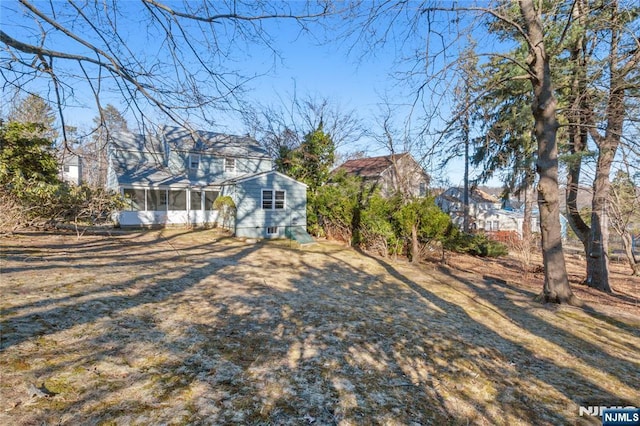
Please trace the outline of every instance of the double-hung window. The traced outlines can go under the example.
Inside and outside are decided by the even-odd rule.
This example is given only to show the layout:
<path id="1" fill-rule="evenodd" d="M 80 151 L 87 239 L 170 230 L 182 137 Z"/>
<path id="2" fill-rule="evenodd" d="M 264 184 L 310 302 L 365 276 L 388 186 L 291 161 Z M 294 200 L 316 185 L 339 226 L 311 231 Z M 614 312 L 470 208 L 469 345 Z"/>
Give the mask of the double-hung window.
<path id="1" fill-rule="evenodd" d="M 225 158 L 224 163 L 224 168 L 225 172 L 231 173 L 235 173 L 236 169 L 236 162 L 234 158 Z"/>
<path id="2" fill-rule="evenodd" d="M 265 210 L 281 210 L 285 208 L 286 196 L 285 191 L 278 190 L 266 189 L 262 191 L 262 208 Z"/>
<path id="3" fill-rule="evenodd" d="M 197 169 L 199 168 L 200 160 L 200 155 L 198 154 L 189 154 L 189 169 Z"/>

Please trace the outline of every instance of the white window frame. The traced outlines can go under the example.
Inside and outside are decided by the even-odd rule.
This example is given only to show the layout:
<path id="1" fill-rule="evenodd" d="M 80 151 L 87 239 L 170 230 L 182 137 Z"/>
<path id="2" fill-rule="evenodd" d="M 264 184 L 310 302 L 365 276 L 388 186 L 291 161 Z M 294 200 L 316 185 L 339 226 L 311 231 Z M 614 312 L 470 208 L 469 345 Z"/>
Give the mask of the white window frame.
<path id="1" fill-rule="evenodd" d="M 189 154 L 188 162 L 189 169 L 195 170 L 199 169 L 200 162 L 201 158 L 200 154 Z M 194 166 L 195 163 L 195 168 Z"/>
<path id="2" fill-rule="evenodd" d="M 267 235 L 277 235 L 278 233 L 278 226 L 269 226 L 271 227 L 267 227 L 266 230 Z"/>
<path id="3" fill-rule="evenodd" d="M 142 203 L 142 209 L 138 210 L 131 210 L 128 208 L 123 211 L 147 211 L 147 188 L 130 187 L 126 187 L 121 189 L 121 194 L 126 200 L 130 200 L 125 197 L 125 191 L 127 190 L 138 191 L 143 191 L 143 196 Z M 127 201 L 127 205 L 129 206 L 131 201 Z"/>
<path id="4" fill-rule="evenodd" d="M 261 206 L 263 210 L 286 210 L 286 190 L 277 190 L 269 188 L 263 188 L 261 194 Z M 282 207 L 278 208 L 276 206 L 276 194 L 281 192 L 283 196 L 282 203 Z M 265 199 L 265 191 L 271 191 L 271 195 L 270 199 Z M 264 204 L 266 200 L 271 202 L 271 208 L 265 208 Z"/>
<path id="5" fill-rule="evenodd" d="M 204 199 L 203 190 L 199 189 L 190 189 L 189 192 L 189 198 L 188 203 L 190 212 L 191 211 L 202 211 L 203 209 L 203 201 Z M 199 201 L 199 206 L 196 208 L 194 208 L 193 203 L 194 199 L 193 195 L 198 193 Z"/>
<path id="6" fill-rule="evenodd" d="M 187 211 L 189 206 L 189 201 L 187 193 L 190 192 L 186 189 L 181 188 L 179 189 L 175 188 L 173 189 L 169 188 L 167 191 L 167 211 Z M 184 195 L 184 207 L 179 209 L 172 209 L 176 204 L 172 205 L 180 195 Z"/>
<path id="7" fill-rule="evenodd" d="M 235 158 L 231 158 L 225 157 L 224 160 L 224 169 L 225 173 L 235 173 L 237 169 L 236 170 L 237 163 Z M 232 163 L 232 167 L 228 167 L 231 165 Z"/>

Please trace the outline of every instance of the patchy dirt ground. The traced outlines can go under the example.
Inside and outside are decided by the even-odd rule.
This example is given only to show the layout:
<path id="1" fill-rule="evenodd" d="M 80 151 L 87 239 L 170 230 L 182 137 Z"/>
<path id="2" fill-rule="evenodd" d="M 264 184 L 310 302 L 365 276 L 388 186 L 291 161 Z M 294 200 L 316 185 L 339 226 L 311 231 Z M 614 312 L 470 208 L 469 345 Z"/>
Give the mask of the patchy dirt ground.
<path id="1" fill-rule="evenodd" d="M 597 418 L 578 415 L 580 405 L 640 405 L 640 281 L 616 272 L 612 286 L 622 292 L 605 298 L 575 284 L 576 294 L 589 302 L 584 308 L 545 306 L 531 300 L 541 287 L 540 273 L 522 273 L 516 260 L 489 261 L 450 255 L 447 267 L 429 263 L 415 267 L 403 262 L 376 258 L 327 242 L 301 247 L 289 242 L 243 242 L 212 231 L 163 230 L 109 236 L 26 234 L 0 239 L 3 272 L 0 278 L 0 425 L 61 424 L 259 424 L 514 425 L 601 424 Z M 580 281 L 580 266 L 571 267 L 572 281 Z"/>

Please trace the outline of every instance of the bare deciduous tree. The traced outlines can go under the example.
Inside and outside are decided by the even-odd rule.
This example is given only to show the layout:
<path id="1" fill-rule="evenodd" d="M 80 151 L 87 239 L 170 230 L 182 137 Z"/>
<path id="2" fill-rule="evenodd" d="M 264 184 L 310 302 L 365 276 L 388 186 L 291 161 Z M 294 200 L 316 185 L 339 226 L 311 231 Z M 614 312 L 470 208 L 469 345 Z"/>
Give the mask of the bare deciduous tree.
<path id="1" fill-rule="evenodd" d="M 326 98 L 308 95 L 300 98 L 295 93 L 290 100 L 282 101 L 280 105 L 259 106 L 254 108 L 248 109 L 244 115 L 246 124 L 251 134 L 263 143 L 264 147 L 275 160 L 279 158 L 283 151 L 292 150 L 300 146 L 306 134 L 316 129 L 322 124 L 323 131 L 332 139 L 336 148 L 342 148 L 355 143 L 366 133 L 361 120 L 354 111 L 342 108 Z"/>
<path id="2" fill-rule="evenodd" d="M 87 92 L 98 107 L 109 102 L 115 97 L 124 101 L 143 129 L 146 122 L 158 112 L 166 119 L 181 125 L 194 118 L 213 123 L 216 111 L 240 109 L 242 86 L 259 75 L 242 73 L 238 61 L 246 60 L 246 50 L 259 45 L 262 50 L 277 55 L 270 33 L 269 21 L 290 20 L 297 23 L 302 32 L 320 18 L 331 13 L 331 4 L 323 2 L 281 2 L 230 0 L 184 1 L 180 3 L 146 0 L 138 2 L 88 1 L 81 4 L 73 0 L 49 2 L 33 2 L 21 0 L 16 3 L 2 2 L 3 25 L 0 31 L 0 75 L 6 88 L 15 88 L 27 92 L 33 87 L 46 87 L 50 98 L 57 106 L 63 130 L 65 125 L 65 108 L 88 102 L 84 96 Z"/>
<path id="3" fill-rule="evenodd" d="M 576 301 L 569 286 L 560 233 L 558 182 L 558 151 L 556 137 L 558 126 L 556 115 L 557 103 L 551 76 L 551 56 L 545 49 L 545 35 L 541 12 L 537 10 L 532 0 L 522 0 L 517 4 L 504 2 L 489 6 L 457 5 L 446 7 L 436 2 L 407 3 L 403 2 L 376 2 L 361 16 L 360 27 L 355 33 L 358 41 L 369 40 L 372 47 L 386 43 L 390 37 L 401 47 L 417 34 L 424 34 L 422 48 L 413 48 L 411 56 L 404 57 L 413 64 L 404 75 L 419 83 L 412 87 L 416 106 L 426 106 L 424 125 L 426 134 L 436 118 L 455 81 L 450 74 L 462 51 L 460 42 L 478 22 L 482 23 L 488 17 L 498 20 L 500 25 L 510 28 L 510 32 L 525 42 L 529 52 L 528 63 L 520 62 L 517 57 L 506 56 L 501 52 L 485 51 L 484 56 L 502 56 L 523 70 L 527 79 L 531 82 L 534 98 L 533 111 L 537 148 L 537 168 L 539 177 L 538 196 L 542 234 L 542 247 L 545 272 L 545 282 L 541 299 L 547 302 L 572 303 Z M 442 149 L 441 142 L 446 129 L 431 147 L 424 150 L 426 156 Z M 457 120 L 447 117 L 444 122 L 452 123 Z"/>
<path id="4" fill-rule="evenodd" d="M 637 229 L 640 229 L 640 191 L 635 185 L 628 172 L 623 172 L 621 169 L 617 174 L 612 183 L 609 195 L 609 204 L 610 208 L 609 213 L 610 222 L 612 227 L 622 240 L 623 249 L 633 275 L 640 276 L 640 258 L 634 253 L 632 227 L 635 221 Z"/>

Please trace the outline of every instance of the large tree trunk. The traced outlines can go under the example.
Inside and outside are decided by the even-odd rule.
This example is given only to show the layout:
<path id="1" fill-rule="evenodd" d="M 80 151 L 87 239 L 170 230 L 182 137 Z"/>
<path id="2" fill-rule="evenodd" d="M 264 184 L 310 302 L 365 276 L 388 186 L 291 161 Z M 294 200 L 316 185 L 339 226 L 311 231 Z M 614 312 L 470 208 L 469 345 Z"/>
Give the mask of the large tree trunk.
<path id="1" fill-rule="evenodd" d="M 580 214 L 577 204 L 579 189 L 579 182 L 581 173 L 582 157 L 586 151 L 588 134 L 584 125 L 586 121 L 585 117 L 586 89 L 586 65 L 582 53 L 582 43 L 578 43 L 577 47 L 572 51 L 571 59 L 575 66 L 571 90 L 571 105 L 569 113 L 570 125 L 568 129 L 568 145 L 570 156 L 567 162 L 567 178 L 566 201 L 568 221 L 572 229 L 583 244 L 586 253 L 588 253 L 588 240 L 590 229 Z"/>
<path id="2" fill-rule="evenodd" d="M 605 292 L 612 292 L 609 282 L 609 217 L 610 177 L 611 169 L 620 140 L 622 131 L 624 112 L 624 91 L 616 87 L 617 82 L 611 80 L 611 87 L 607 109 L 607 128 L 604 138 L 598 138 L 597 143 L 599 148 L 593 192 L 591 223 L 591 229 L 589 241 L 589 255 L 587 259 L 587 285 Z M 615 71 L 610 78 L 615 79 Z M 616 60 L 612 60 L 612 66 Z"/>
<path id="3" fill-rule="evenodd" d="M 592 210 L 591 221 L 591 230 L 589 240 L 589 251 L 587 259 L 587 277 L 586 284 L 589 286 L 605 292 L 612 292 L 611 288 L 609 284 L 609 258 L 608 254 L 609 240 L 609 227 L 608 200 L 610 189 L 609 175 L 615 152 L 615 148 L 601 144 L 596 169 L 596 176 L 594 181 L 593 190 Z"/>
<path id="4" fill-rule="evenodd" d="M 557 143 L 556 136 L 558 125 L 556 115 L 557 102 L 553 92 L 549 59 L 545 50 L 541 19 L 534 7 L 532 0 L 520 0 L 520 7 L 527 33 L 530 53 L 528 62 L 534 94 L 533 113 L 535 120 L 535 133 L 538 145 L 537 169 L 539 174 L 538 193 L 543 261 L 545 273 L 543 292 L 540 297 L 544 302 L 565 303 L 576 303 L 569 284 L 564 255 L 562 247 L 559 204 Z"/>
<path id="5" fill-rule="evenodd" d="M 591 133 L 599 149 L 593 189 L 591 228 L 587 261 L 587 285 L 605 292 L 612 292 L 609 282 L 609 261 L 608 254 L 609 232 L 609 221 L 608 202 L 610 194 L 610 173 L 617 149 L 620 144 L 625 113 L 625 77 L 630 72 L 640 59 L 640 54 L 637 49 L 630 60 L 625 63 L 620 61 L 618 48 L 619 40 L 619 14 L 617 2 L 613 1 L 608 5 L 611 9 L 611 33 L 610 50 L 608 59 L 609 67 L 609 89 L 607 106 L 605 114 L 607 127 L 603 138 L 594 128 Z"/>
<path id="6" fill-rule="evenodd" d="M 570 62 L 573 67 L 572 74 L 570 98 L 568 115 L 570 124 L 568 128 L 568 147 L 570 156 L 566 162 L 567 168 L 567 181 L 566 198 L 567 218 L 570 226 L 583 245 L 588 266 L 590 262 L 589 260 L 590 234 L 591 230 L 581 215 L 577 204 L 583 156 L 587 150 L 588 133 L 587 129 L 589 104 L 587 86 L 586 29 L 586 21 L 588 13 L 584 0 L 577 0 L 574 4 L 572 16 L 581 32 L 571 49 Z"/>

